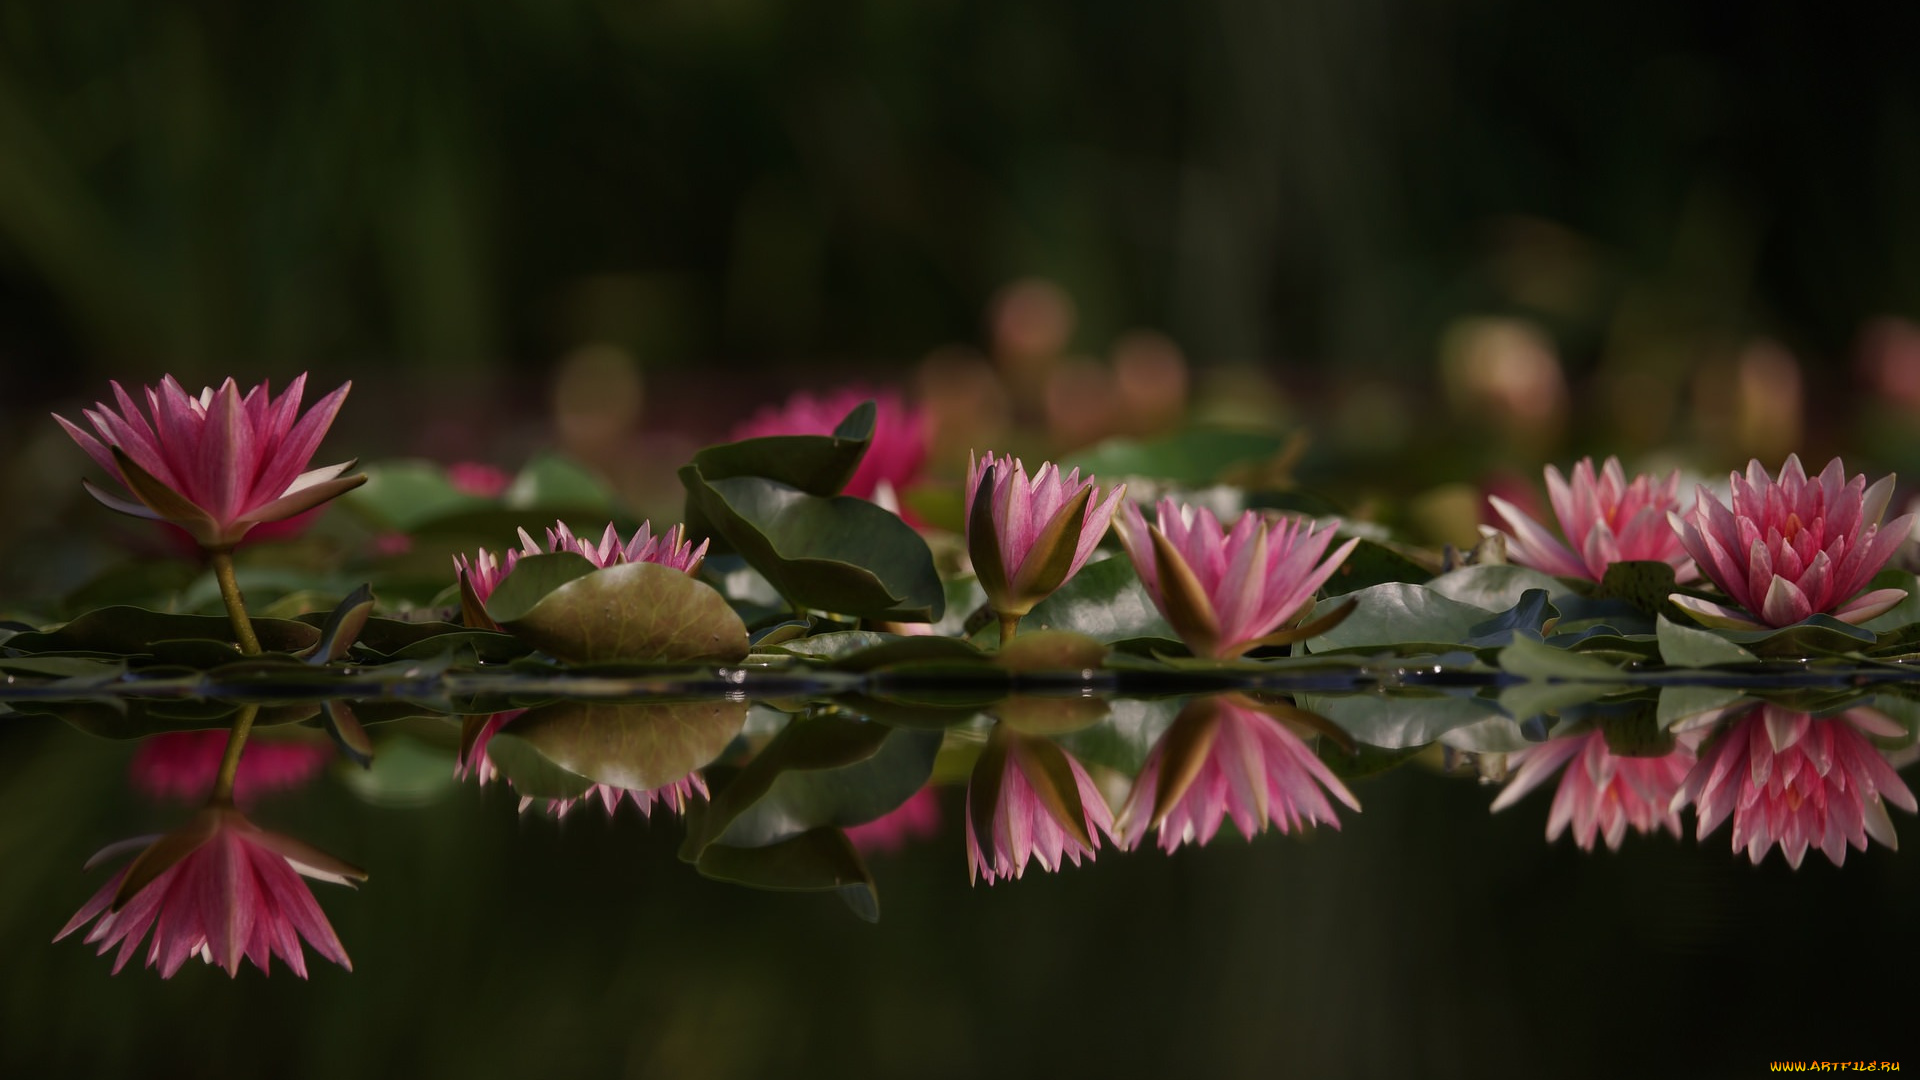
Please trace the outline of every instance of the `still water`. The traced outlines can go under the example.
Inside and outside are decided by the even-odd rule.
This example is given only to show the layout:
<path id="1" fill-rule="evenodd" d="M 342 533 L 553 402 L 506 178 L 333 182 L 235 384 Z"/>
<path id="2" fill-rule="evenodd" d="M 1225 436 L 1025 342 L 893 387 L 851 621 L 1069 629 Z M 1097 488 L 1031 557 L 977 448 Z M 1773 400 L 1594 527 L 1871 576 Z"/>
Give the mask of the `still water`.
<path id="1" fill-rule="evenodd" d="M 143 845 L 81 870 L 98 848 L 194 823 L 241 706 L 188 699 L 12 700 L 0 763 L 0 926 L 10 959 L 0 1065 L 4 1075 L 395 1076 L 1131 1075 L 1482 1076 L 1754 1075 L 1779 1059 L 1899 1061 L 1916 998 L 1900 973 L 1915 944 L 1920 877 L 1895 847 L 1915 804 L 1898 770 L 1913 760 L 1916 708 L 1902 685 L 1788 688 L 1643 687 L 1517 710 L 1511 687 L 1471 685 L 1392 692 L 1262 688 L 1126 697 L 1057 689 L 978 704 L 954 687 L 888 695 L 821 694 L 818 687 L 634 697 L 474 696 L 464 708 L 402 700 L 260 703 L 234 782 L 235 819 L 365 870 L 362 886 L 309 882 L 350 973 L 308 932 L 302 981 L 275 949 L 268 976 L 234 954 L 236 972 L 139 943 L 96 957 L 88 926 L 48 943 Z"/>

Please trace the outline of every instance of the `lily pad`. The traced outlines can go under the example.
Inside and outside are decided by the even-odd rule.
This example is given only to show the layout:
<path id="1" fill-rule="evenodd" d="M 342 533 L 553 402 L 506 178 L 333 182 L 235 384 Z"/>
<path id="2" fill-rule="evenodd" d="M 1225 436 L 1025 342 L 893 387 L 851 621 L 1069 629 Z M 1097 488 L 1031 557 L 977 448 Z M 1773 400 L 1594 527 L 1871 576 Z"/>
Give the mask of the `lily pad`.
<path id="1" fill-rule="evenodd" d="M 926 542 L 899 518 L 871 502 L 845 496 L 822 497 L 761 476 L 708 480 L 697 464 L 684 467 L 679 473 L 688 494 L 689 521 L 698 515 L 787 599 L 798 606 L 890 621 L 917 622 L 937 621 L 944 612 L 945 594 Z"/>
<path id="2" fill-rule="evenodd" d="M 1151 638 L 1178 641 L 1178 636 L 1158 611 L 1127 556 L 1122 554 L 1088 562 L 1077 574 L 1039 604 L 1021 621 L 1021 634 L 1050 630 L 1071 631 L 1105 643 L 1137 638 Z M 981 636 L 988 642 L 997 642 L 998 630 L 992 627 Z"/>
<path id="3" fill-rule="evenodd" d="M 1359 601 L 1355 611 L 1337 626 L 1305 643 L 1306 650 L 1317 653 L 1341 649 L 1366 648 L 1403 650 L 1425 648 L 1433 643 L 1452 647 L 1472 636 L 1473 629 L 1497 614 L 1491 610 L 1453 600 L 1425 586 L 1400 582 L 1388 582 L 1319 602 L 1311 618 L 1324 617 L 1348 598 Z"/>
<path id="4" fill-rule="evenodd" d="M 871 441 L 877 416 L 876 402 L 866 401 L 848 413 L 831 435 L 794 435 L 758 437 L 704 448 L 695 454 L 691 464 L 709 481 L 743 477 L 759 477 L 773 480 L 815 496 L 836 496 L 855 472 Z"/>
<path id="5" fill-rule="evenodd" d="M 1662 661 L 1671 667 L 1702 668 L 1734 664 L 1754 664 L 1759 659 L 1745 648 L 1711 631 L 1677 624 L 1661 616 L 1656 619 L 1656 631 Z"/>
<path id="6" fill-rule="evenodd" d="M 1324 588 L 1331 597 L 1346 594 L 1377 585 L 1392 582 L 1419 584 L 1429 582 L 1435 575 L 1435 568 L 1424 564 L 1391 547 L 1373 540 L 1362 538 L 1359 543 L 1330 577 Z"/>
<path id="7" fill-rule="evenodd" d="M 147 653 L 154 642 L 173 640 L 201 640 L 221 642 L 237 647 L 230 620 L 224 616 L 171 614 L 124 606 L 113 606 L 85 613 L 56 630 L 18 634 L 7 640 L 7 647 L 20 652 L 94 651 L 123 654 Z M 264 650 L 289 654 L 311 647 L 321 637 L 318 628 L 292 620 L 255 618 L 251 624 Z"/>
<path id="8" fill-rule="evenodd" d="M 746 626 L 718 592 L 681 571 L 663 565 L 643 562 L 611 566 L 574 577 L 552 589 L 521 613 L 509 616 L 488 605 L 502 628 L 543 651 L 567 661 L 581 663 L 618 660 L 657 663 L 725 662 L 743 659 L 748 651 Z M 518 566 L 500 590 L 504 591 L 520 571 Z"/>

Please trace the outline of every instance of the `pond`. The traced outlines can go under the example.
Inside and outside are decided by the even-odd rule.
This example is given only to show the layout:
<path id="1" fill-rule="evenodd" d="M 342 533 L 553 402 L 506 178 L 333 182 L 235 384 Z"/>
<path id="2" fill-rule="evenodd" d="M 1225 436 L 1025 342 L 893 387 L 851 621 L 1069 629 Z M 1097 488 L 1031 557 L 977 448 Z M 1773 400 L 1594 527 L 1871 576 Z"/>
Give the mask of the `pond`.
<path id="1" fill-rule="evenodd" d="M 12 976 L 0 1030 L 0 1071 L 10 1075 L 1138 1075 L 1487 1076 L 1746 1075 L 1785 1062 L 1899 1063 L 1914 999 L 1896 974 L 1912 948 L 1920 875 L 1895 850 L 1917 802 L 1901 773 L 1920 753 L 1920 597 L 1909 515 L 1886 520 L 1894 483 L 1786 461 L 1680 499 L 1677 475 L 1627 477 L 1617 460 L 1545 472 L 1558 535 L 1506 499 L 1471 549 L 1423 549 L 1285 479 L 1296 441 L 1203 431 L 1087 452 L 1076 465 L 971 455 L 964 483 L 918 490 L 864 470 L 892 452 L 916 468 L 925 449 L 868 400 L 697 451 L 680 470 L 682 520 L 637 523 L 574 465 L 542 457 L 511 478 L 420 462 L 305 469 L 347 388 L 300 413 L 300 390 L 183 389 L 169 381 L 61 423 L 117 490 L 87 489 L 111 510 L 163 524 L 175 550 L 118 562 L 66 541 L 45 553 L 50 573 L 89 570 L 0 622 L 0 924 Z"/>

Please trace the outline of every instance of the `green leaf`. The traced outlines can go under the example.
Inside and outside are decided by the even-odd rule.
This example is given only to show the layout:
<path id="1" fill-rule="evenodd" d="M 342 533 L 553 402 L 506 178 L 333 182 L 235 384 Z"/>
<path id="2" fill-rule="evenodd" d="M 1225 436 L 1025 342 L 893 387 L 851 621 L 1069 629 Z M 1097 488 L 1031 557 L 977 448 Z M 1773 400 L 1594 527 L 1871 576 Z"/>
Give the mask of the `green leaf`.
<path id="1" fill-rule="evenodd" d="M 1669 613 L 1673 610 L 1668 597 L 1677 590 L 1673 566 L 1663 561 L 1624 561 L 1611 564 L 1593 592 L 1594 599 L 1614 599 L 1624 601 L 1640 611 L 1651 614 Z"/>
<path id="2" fill-rule="evenodd" d="M 1880 635 L 1886 635 L 1920 624 L 1920 578 L 1910 572 L 1898 570 L 1886 570 L 1877 575 L 1869 585 L 1870 589 L 1898 588 L 1906 591 L 1908 596 L 1892 609 L 1861 624 L 1862 628 Z"/>
<path id="3" fill-rule="evenodd" d="M 1656 620 L 1656 632 L 1662 661 L 1672 667 L 1701 668 L 1732 664 L 1755 664 L 1759 660 L 1752 652 L 1708 630 L 1682 626 L 1660 615 Z"/>
<path id="4" fill-rule="evenodd" d="M 1029 633 L 1047 630 L 1071 631 L 1107 643 L 1136 638 L 1154 638 L 1177 641 L 1179 637 L 1160 615 L 1125 554 L 1120 554 L 1089 562 L 1050 597 L 1036 605 L 1023 621 L 1018 641 Z M 997 629 L 989 629 L 984 636 L 997 641 Z"/>
<path id="5" fill-rule="evenodd" d="M 800 606 L 882 620 L 920 622 L 938 620 L 944 609 L 944 591 L 925 541 L 895 515 L 865 500 L 842 496 L 824 498 L 758 476 L 708 481 L 693 464 L 679 472 L 688 493 L 689 520 L 695 510 L 787 599 Z"/>
<path id="6" fill-rule="evenodd" d="M 525 465 L 502 496 L 501 501 L 510 508 L 523 511 L 542 509 L 564 518 L 563 510 L 587 514 L 608 514 L 615 508 L 617 501 L 611 489 L 595 474 L 580 462 L 560 454 L 549 453 L 536 456 Z"/>
<path id="7" fill-rule="evenodd" d="M 1087 635 L 1067 630 L 1037 630 L 1017 635 L 1013 641 L 1003 646 L 993 660 L 1001 667 L 1016 672 L 1053 672 L 1099 668 L 1110 648 L 1104 642 Z"/>
<path id="8" fill-rule="evenodd" d="M 235 643 L 231 622 L 227 617 L 161 613 L 133 607 L 115 606 L 87 612 L 55 631 L 21 633 L 7 640 L 7 647 L 22 652 L 98 651 L 107 653 L 134 654 L 149 652 L 154 642 L 187 639 Z M 292 653 L 312 646 L 321 636 L 315 627 L 292 620 L 254 618 L 251 623 L 264 651 Z"/>
<path id="9" fill-rule="evenodd" d="M 1435 576 L 1435 570 L 1384 544 L 1363 538 L 1333 574 L 1324 587 L 1329 596 L 1336 596 L 1391 582 L 1419 584 L 1427 582 Z"/>
<path id="10" fill-rule="evenodd" d="M 485 603 L 486 613 L 497 622 L 501 623 L 520 618 L 560 586 L 597 570 L 592 562 L 574 551 L 528 556 L 520 559 L 509 573 L 497 585 Z"/>
<path id="11" fill-rule="evenodd" d="M 627 789 L 653 790 L 681 780 L 719 757 L 742 729 L 750 705 L 746 700 L 709 699 L 692 701 L 627 703 L 568 701 L 534 708 L 506 724 L 499 734 L 509 734 L 566 772 L 596 782 Z"/>
<path id="12" fill-rule="evenodd" d="M 1504 611 L 1516 606 L 1527 591 L 1542 590 L 1555 599 L 1571 593 L 1567 583 L 1534 569 L 1508 564 L 1462 567 L 1433 578 L 1425 586 L 1450 599 L 1495 611 Z"/>
<path id="13" fill-rule="evenodd" d="M 1730 641 L 1745 646 L 1758 657 L 1798 659 L 1819 656 L 1851 656 L 1873 647 L 1878 640 L 1872 631 L 1848 624 L 1825 614 L 1817 614 L 1799 623 L 1779 629 L 1744 631 L 1722 631 L 1721 636 Z"/>
<path id="14" fill-rule="evenodd" d="M 1354 648 L 1401 649 L 1431 644 L 1454 645 L 1469 637 L 1473 628 L 1493 617 L 1496 612 L 1450 599 L 1422 585 L 1390 582 L 1319 602 L 1311 617 L 1324 617 L 1347 598 L 1358 600 L 1358 606 L 1348 618 L 1328 632 L 1304 643 L 1311 653 Z"/>
<path id="15" fill-rule="evenodd" d="M 1229 473 L 1276 459 L 1288 449 L 1289 439 L 1276 433 L 1197 428 L 1148 442 L 1113 437 L 1061 461 L 1062 472 L 1074 468 L 1116 481 L 1128 477 L 1148 477 L 1187 487 L 1200 487 L 1218 482 Z"/>
<path id="16" fill-rule="evenodd" d="M 390 460 L 367 465 L 363 470 L 368 478 L 366 483 L 343 497 L 342 503 L 372 519 L 381 526 L 399 532 L 411 533 L 429 522 L 489 505 L 489 501 L 457 490 L 449 481 L 444 467 L 437 463 L 421 460 Z"/>
<path id="17" fill-rule="evenodd" d="M 835 891 L 856 915 L 868 923 L 879 921 L 877 890 L 863 859 L 840 829 L 817 828 L 767 846 L 742 848 L 718 843 L 702 849 L 695 868 L 705 877 L 737 884 L 777 891 Z"/>
<path id="18" fill-rule="evenodd" d="M 498 618 L 503 628 L 537 648 L 563 660 L 579 663 L 621 660 L 660 663 L 736 661 L 748 655 L 747 631 L 739 617 L 717 591 L 683 572 L 661 564 L 641 562 L 609 566 L 565 581 L 516 617 Z"/>
<path id="19" fill-rule="evenodd" d="M 832 436 L 802 435 L 759 437 L 708 447 L 696 453 L 691 463 L 708 482 L 747 476 L 772 480 L 819 497 L 837 496 L 856 470 L 871 442 L 878 410 L 873 400 L 858 405 L 840 422 Z"/>
<path id="20" fill-rule="evenodd" d="M 374 597 L 370 585 L 363 584 L 341 601 L 330 614 L 322 627 L 319 639 L 307 652 L 306 658 L 315 665 L 324 665 L 344 658 L 366 624 L 374 605 Z"/>
<path id="21" fill-rule="evenodd" d="M 1504 672 L 1524 678 L 1607 683 L 1621 682 L 1622 671 L 1612 664 L 1586 655 L 1557 648 L 1532 639 L 1518 638 L 1499 652 L 1498 665 Z"/>

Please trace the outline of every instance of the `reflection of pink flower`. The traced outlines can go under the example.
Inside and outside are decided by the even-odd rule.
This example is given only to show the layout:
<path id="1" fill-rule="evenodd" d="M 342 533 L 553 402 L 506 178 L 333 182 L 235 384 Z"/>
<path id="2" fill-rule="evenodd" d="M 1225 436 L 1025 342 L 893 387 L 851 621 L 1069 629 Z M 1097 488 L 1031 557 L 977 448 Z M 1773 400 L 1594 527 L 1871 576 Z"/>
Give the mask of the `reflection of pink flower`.
<path id="1" fill-rule="evenodd" d="M 135 786 L 153 799 L 192 802 L 207 798 L 231 733 L 211 730 L 164 733 L 151 736 L 140 743 L 129 768 Z M 276 738 L 257 732 L 247 743 L 234 777 L 233 800 L 242 807 L 251 806 L 261 794 L 300 787 L 315 777 L 333 755 L 330 744 L 316 740 Z"/>
<path id="2" fill-rule="evenodd" d="M 469 580 L 475 595 L 483 604 L 523 557 L 548 553 L 574 552 L 600 568 L 632 562 L 653 562 L 691 573 L 697 572 L 709 543 L 703 540 L 697 547 L 684 537 L 684 526 L 678 525 L 655 537 L 648 522 L 643 522 L 631 539 L 623 542 L 610 522 L 598 541 L 577 538 L 563 521 L 546 531 L 547 541 L 544 550 L 523 528 L 519 532 L 522 545 L 520 549 L 508 549 L 499 557 L 482 548 L 473 557 L 454 555 L 455 569 Z"/>
<path id="3" fill-rule="evenodd" d="M 458 492 L 480 498 L 493 499 L 504 493 L 511 484 L 512 476 L 500 468 L 484 463 L 464 461 L 447 466 L 445 473 L 449 485 Z"/>
<path id="4" fill-rule="evenodd" d="M 1618 458 L 1608 457 L 1597 475 L 1590 457 L 1575 464 L 1570 484 L 1553 465 L 1546 466 L 1545 476 L 1554 513 L 1571 547 L 1518 507 L 1495 495 L 1487 500 L 1512 530 L 1510 554 L 1513 562 L 1558 576 L 1599 581 L 1613 563 L 1625 561 L 1662 561 L 1674 566 L 1678 582 L 1690 581 L 1698 574 L 1667 515 L 1677 509 L 1676 493 L 1680 477 L 1677 470 L 1660 481 L 1641 473 L 1628 483 Z"/>
<path id="5" fill-rule="evenodd" d="M 301 415 L 299 410 L 306 378 L 302 374 L 275 400 L 264 382 L 242 395 L 233 379 L 190 397 L 170 375 L 145 391 L 145 410 L 117 382 L 112 384 L 117 407 L 101 403 L 82 413 L 98 437 L 59 416 L 54 418 L 94 461 L 128 489 L 135 501 L 119 498 L 86 483 L 87 490 L 107 507 L 131 515 L 170 522 L 189 532 L 204 549 L 229 549 L 259 524 L 291 518 L 365 482 L 364 475 L 341 477 L 353 461 L 304 472 L 350 388 L 346 383 Z"/>
<path id="6" fill-rule="evenodd" d="M 1311 608 L 1314 595 L 1359 542 L 1353 538 L 1322 560 L 1334 531 L 1297 519 L 1274 524 L 1255 511 L 1245 512 L 1228 531 L 1205 507 L 1197 510 L 1165 498 L 1158 506 L 1157 524 L 1149 526 L 1135 504 L 1124 505 L 1115 527 L 1134 567 L 1158 609 L 1197 656 L 1230 660 L 1261 644 L 1260 640 Z"/>
<path id="7" fill-rule="evenodd" d="M 1002 724 L 996 725 L 988 749 L 977 764 L 967 792 L 966 839 L 971 879 L 984 878 L 990 885 L 998 878 L 1021 878 L 1030 859 L 1049 872 L 1094 857 L 1102 833 L 1113 836 L 1112 812 L 1082 765 L 1049 740 L 1015 734 Z M 1056 781 L 1064 769 L 1074 785 L 1071 792 L 1061 791 Z M 1080 814 L 1072 814 L 1068 797 L 1079 803 Z M 980 837 L 984 834 L 991 843 L 991 854 L 983 848 Z"/>
<path id="8" fill-rule="evenodd" d="M 873 435 L 868 450 L 843 490 L 843 494 L 872 501 L 883 483 L 896 494 L 917 482 L 927 454 L 927 425 L 925 411 L 918 407 L 909 408 L 897 392 L 872 392 L 852 385 L 820 395 L 798 392 L 781 405 L 765 407 L 733 429 L 731 440 L 784 435 L 829 435 L 855 407 L 870 399 L 876 403 L 876 417 Z"/>
<path id="9" fill-rule="evenodd" d="M 1186 842 L 1209 843 L 1225 819 L 1231 817 L 1243 837 L 1251 838 L 1272 823 L 1283 833 L 1312 824 L 1340 825 L 1326 794 L 1331 794 L 1356 812 L 1360 804 L 1306 743 L 1283 722 L 1236 695 L 1191 701 L 1150 753 L 1120 814 L 1118 827 L 1124 846 L 1137 848 L 1150 828 L 1158 827 L 1159 845 L 1170 853 Z"/>
<path id="10" fill-rule="evenodd" d="M 199 812 L 184 828 L 163 836 L 123 842 L 102 850 L 88 865 L 140 846 L 141 853 L 102 887 L 58 933 L 56 942 L 93 920 L 84 941 L 98 944 L 100 955 L 119 945 L 114 972 L 124 967 L 150 928 L 154 932 L 146 961 L 168 979 L 193 955 L 236 976 L 243 956 L 265 972 L 276 954 L 300 977 L 307 977 L 301 938 L 321 955 L 351 970 L 350 960 L 300 875 L 346 884 L 365 880 L 365 873 L 298 840 L 258 828 L 233 807 L 211 806 Z"/>
<path id="11" fill-rule="evenodd" d="M 1733 850 L 1745 849 L 1756 866 L 1776 842 L 1791 866 L 1798 868 L 1809 846 L 1819 848 L 1836 866 L 1843 863 L 1848 844 L 1865 851 L 1868 836 L 1893 849 L 1898 842 L 1882 799 L 1915 813 L 1916 798 L 1865 735 L 1897 736 L 1905 732 L 1898 723 L 1870 709 L 1858 708 L 1824 719 L 1765 703 L 1732 722 L 1708 745 L 1671 802 L 1673 810 L 1693 802 L 1698 815 L 1697 835 L 1705 837 L 1731 814 Z"/>
<path id="12" fill-rule="evenodd" d="M 1077 469 L 1063 475 L 1048 461 L 1030 476 L 1018 459 L 991 454 L 970 461 L 967 485 L 967 544 L 981 584 L 994 611 L 1004 619 L 1024 616 L 1033 606 L 1071 578 L 1085 565 L 1108 529 L 1116 508 L 1124 500 L 1125 485 L 1114 486 L 1103 502 L 1094 477 L 1081 478 Z M 973 507 L 986 498 L 991 520 L 990 536 L 975 529 Z M 1086 496 L 1077 522 L 1070 516 L 1083 492 Z M 1068 538 L 1074 539 L 1071 551 L 1064 548 Z"/>
<path id="13" fill-rule="evenodd" d="M 1571 825 L 1576 842 L 1585 850 L 1592 850 L 1596 836 L 1603 837 L 1608 849 L 1618 851 L 1628 827 L 1644 835 L 1663 827 L 1678 839 L 1682 829 L 1677 811 L 1669 805 L 1695 760 L 1691 736 L 1682 734 L 1672 752 L 1656 757 L 1619 756 L 1610 750 L 1601 731 L 1558 738 L 1507 756 L 1515 771 L 1490 809 L 1498 811 L 1512 805 L 1571 761 L 1561 778 L 1552 806 L 1545 834 L 1551 843 Z"/>
<path id="14" fill-rule="evenodd" d="M 1904 590 L 1889 588 L 1861 593 L 1907 538 L 1914 519 L 1911 514 L 1878 526 L 1893 491 L 1893 477 L 1887 476 L 1868 489 L 1861 475 L 1848 480 L 1838 457 L 1810 481 L 1796 456 L 1789 456 L 1776 481 L 1754 460 L 1743 477 L 1733 473 L 1731 510 L 1702 486 L 1694 510 L 1684 519 L 1674 518 L 1685 545 L 1705 575 L 1739 607 L 1733 608 L 1676 593 L 1671 599 L 1706 624 L 1739 628 L 1784 627 L 1822 612 L 1856 625 L 1891 609 L 1908 596 Z"/>
<path id="15" fill-rule="evenodd" d="M 897 852 L 915 841 L 930 839 L 939 834 L 942 818 L 938 796 L 934 788 L 930 786 L 923 788 L 895 809 L 872 821 L 845 829 L 847 839 L 865 854 Z"/>
<path id="16" fill-rule="evenodd" d="M 709 792 L 703 777 L 695 770 L 680 779 L 649 789 L 629 788 L 603 783 L 593 783 L 577 797 L 551 799 L 522 795 L 518 808 L 523 814 L 538 801 L 554 817 L 564 817 L 579 804 L 599 802 L 611 818 L 623 800 L 629 802 L 648 818 L 656 805 L 663 805 L 674 815 L 683 815 L 689 802 L 696 796 L 706 800 Z M 456 777 L 463 780 L 473 777 L 482 786 L 499 777 L 499 769 L 487 755 L 487 747 L 497 732 L 528 710 L 520 709 L 491 715 L 479 724 L 456 764 Z"/>

